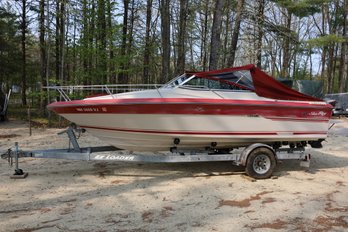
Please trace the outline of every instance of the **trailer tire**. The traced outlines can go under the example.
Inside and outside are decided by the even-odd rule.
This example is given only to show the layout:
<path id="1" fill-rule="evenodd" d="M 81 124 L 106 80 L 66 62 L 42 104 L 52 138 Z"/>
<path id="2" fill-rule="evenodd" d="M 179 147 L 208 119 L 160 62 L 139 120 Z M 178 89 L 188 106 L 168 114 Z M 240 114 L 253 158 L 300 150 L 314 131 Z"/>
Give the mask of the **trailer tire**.
<path id="1" fill-rule="evenodd" d="M 245 170 L 247 174 L 248 175 L 253 178 L 258 179 L 266 179 L 270 177 L 271 176 L 276 165 L 276 160 L 274 152 L 268 148 L 264 147 L 260 147 L 255 149 L 251 151 L 247 159 L 246 165 L 246 169 Z"/>

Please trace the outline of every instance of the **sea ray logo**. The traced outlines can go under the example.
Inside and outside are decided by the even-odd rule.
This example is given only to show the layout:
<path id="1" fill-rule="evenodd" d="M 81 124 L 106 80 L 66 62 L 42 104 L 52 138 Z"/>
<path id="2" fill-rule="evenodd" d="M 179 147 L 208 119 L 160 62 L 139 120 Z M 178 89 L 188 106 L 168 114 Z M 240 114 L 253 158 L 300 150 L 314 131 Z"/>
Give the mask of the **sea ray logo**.
<path id="1" fill-rule="evenodd" d="M 321 116 L 322 117 L 326 115 L 327 113 L 322 111 L 316 112 L 313 111 L 308 114 L 311 116 Z"/>

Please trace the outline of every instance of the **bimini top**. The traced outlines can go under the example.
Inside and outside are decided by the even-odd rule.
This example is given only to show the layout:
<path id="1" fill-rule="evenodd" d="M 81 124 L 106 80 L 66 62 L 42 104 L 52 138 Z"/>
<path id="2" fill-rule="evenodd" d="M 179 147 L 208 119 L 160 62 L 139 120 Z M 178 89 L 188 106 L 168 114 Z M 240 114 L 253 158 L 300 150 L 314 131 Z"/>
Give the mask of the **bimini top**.
<path id="1" fill-rule="evenodd" d="M 262 97 L 283 100 L 310 101 L 321 101 L 323 100 L 306 95 L 294 90 L 279 82 L 269 75 L 253 65 L 253 64 L 243 66 L 204 72 L 188 72 L 172 80 L 162 87 L 165 88 L 171 88 L 179 86 L 184 87 L 204 88 L 215 89 L 228 89 L 238 91 L 251 91 Z"/>

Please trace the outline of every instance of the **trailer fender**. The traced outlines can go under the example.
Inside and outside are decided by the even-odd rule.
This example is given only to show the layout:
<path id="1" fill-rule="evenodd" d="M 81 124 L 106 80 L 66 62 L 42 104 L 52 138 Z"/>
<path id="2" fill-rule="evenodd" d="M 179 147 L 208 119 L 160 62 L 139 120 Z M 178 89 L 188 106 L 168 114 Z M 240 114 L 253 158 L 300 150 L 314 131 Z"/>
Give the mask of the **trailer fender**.
<path id="1" fill-rule="evenodd" d="M 276 158 L 277 158 L 276 154 L 273 148 L 270 146 L 266 144 L 258 143 L 254 143 L 245 148 L 242 152 L 240 158 L 239 164 L 243 166 L 247 166 L 246 165 L 248 158 L 249 155 L 254 149 L 262 147 L 266 148 L 272 151 L 275 157 Z"/>

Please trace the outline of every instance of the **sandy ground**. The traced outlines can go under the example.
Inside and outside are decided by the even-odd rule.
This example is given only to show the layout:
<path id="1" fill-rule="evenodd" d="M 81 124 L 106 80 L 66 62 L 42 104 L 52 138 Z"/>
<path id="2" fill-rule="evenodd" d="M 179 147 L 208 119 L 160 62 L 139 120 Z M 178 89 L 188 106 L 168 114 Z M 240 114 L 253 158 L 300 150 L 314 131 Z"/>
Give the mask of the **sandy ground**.
<path id="1" fill-rule="evenodd" d="M 138 164 L 76 161 L 24 158 L 20 160 L 20 165 L 23 170 L 29 172 L 27 179 L 15 180 L 8 178 L 13 172 L 13 168 L 9 167 L 6 160 L 0 160 L 0 231 L 21 231 L 25 232 L 36 231 L 270 231 L 274 230 L 287 231 L 348 231 L 348 121 L 336 123 L 322 149 L 318 150 L 307 149 L 312 156 L 310 169 L 301 168 L 298 161 L 288 161 L 278 165 L 273 178 L 265 180 L 252 181 L 243 174 L 243 168 L 232 166 L 228 163 L 168 164 Z M 34 129 L 32 137 L 28 136 L 27 124 L 14 121 L 0 124 L 0 150 L 5 150 L 18 141 L 23 150 L 50 148 L 62 148 L 67 146 L 67 138 L 55 135 L 61 129 Z M 85 134 L 80 140 L 83 145 L 102 145 L 100 141 Z"/>

